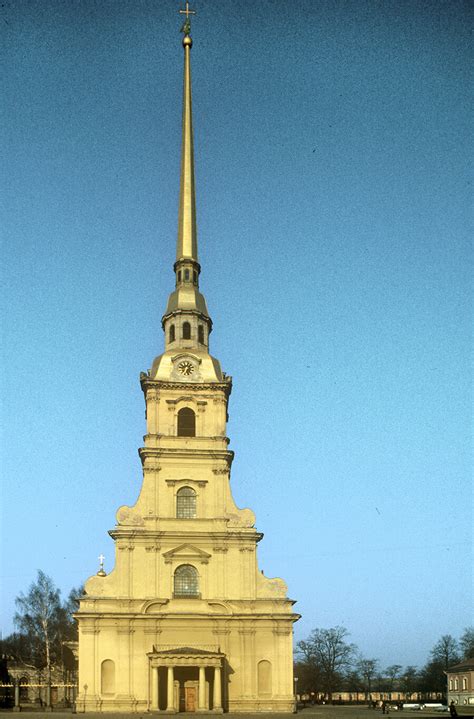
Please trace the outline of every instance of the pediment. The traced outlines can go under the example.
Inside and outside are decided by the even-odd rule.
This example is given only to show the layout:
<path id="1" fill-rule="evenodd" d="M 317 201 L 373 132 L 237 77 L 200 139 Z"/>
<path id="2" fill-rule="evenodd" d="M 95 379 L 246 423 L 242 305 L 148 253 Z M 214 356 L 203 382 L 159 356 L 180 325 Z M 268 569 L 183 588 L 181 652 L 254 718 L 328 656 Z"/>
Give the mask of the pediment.
<path id="1" fill-rule="evenodd" d="M 211 555 L 192 544 L 185 543 L 164 553 L 163 556 L 166 563 L 170 563 L 174 561 L 179 561 L 183 560 L 197 562 L 205 564 L 210 560 Z"/>

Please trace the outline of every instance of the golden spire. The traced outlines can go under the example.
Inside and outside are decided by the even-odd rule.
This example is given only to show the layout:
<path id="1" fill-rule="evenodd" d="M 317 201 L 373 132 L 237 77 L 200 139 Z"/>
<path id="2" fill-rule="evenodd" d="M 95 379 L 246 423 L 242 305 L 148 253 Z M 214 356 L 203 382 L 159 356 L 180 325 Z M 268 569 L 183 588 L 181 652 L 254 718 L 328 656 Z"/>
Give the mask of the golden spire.
<path id="1" fill-rule="evenodd" d="M 183 40 L 184 56 L 184 76 L 181 165 L 177 248 L 176 262 L 185 259 L 198 261 L 197 250 L 196 210 L 195 201 L 194 160 L 193 140 L 191 78 L 190 53 L 192 45 L 192 39 L 190 35 L 190 15 L 195 14 L 194 10 L 189 10 L 189 2 L 186 0 L 186 6 L 184 10 L 179 10 L 179 14 L 184 14 L 186 18 L 181 30 L 184 34 Z"/>
<path id="2" fill-rule="evenodd" d="M 183 105 L 181 166 L 177 248 L 176 260 L 174 267 L 176 278 L 175 290 L 171 293 L 162 323 L 164 330 L 167 321 L 175 314 L 190 313 L 201 318 L 208 326 L 210 333 L 212 326 L 204 297 L 199 291 L 199 282 L 200 266 L 198 260 L 196 218 L 192 117 L 191 82 L 190 53 L 192 42 L 189 16 L 196 13 L 188 7 L 190 3 L 186 0 L 186 9 L 178 11 L 186 16 L 181 31 L 184 35 L 182 42 L 184 50 L 184 82 Z"/>

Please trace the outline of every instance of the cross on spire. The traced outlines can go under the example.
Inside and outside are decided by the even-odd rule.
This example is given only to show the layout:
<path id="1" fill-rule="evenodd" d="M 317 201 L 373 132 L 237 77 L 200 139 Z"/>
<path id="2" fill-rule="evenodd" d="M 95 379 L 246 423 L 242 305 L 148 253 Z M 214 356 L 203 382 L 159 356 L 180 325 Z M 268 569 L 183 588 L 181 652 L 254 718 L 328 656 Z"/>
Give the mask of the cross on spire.
<path id="1" fill-rule="evenodd" d="M 187 21 L 189 19 L 189 15 L 193 15 L 196 14 L 196 11 L 190 9 L 188 0 L 186 0 L 186 6 L 184 10 L 183 9 L 179 9 L 179 13 L 181 14 L 185 14 L 186 15 L 186 19 Z"/>
<path id="2" fill-rule="evenodd" d="M 100 563 L 100 568 L 103 569 L 104 562 L 105 558 L 103 554 L 100 554 L 98 558 Z"/>
<path id="3" fill-rule="evenodd" d="M 188 0 L 186 0 L 185 9 L 180 9 L 178 13 L 183 14 L 187 17 L 186 18 L 183 24 L 180 32 L 184 33 L 185 37 L 190 35 L 191 29 L 190 15 L 195 15 L 196 11 L 190 9 Z"/>

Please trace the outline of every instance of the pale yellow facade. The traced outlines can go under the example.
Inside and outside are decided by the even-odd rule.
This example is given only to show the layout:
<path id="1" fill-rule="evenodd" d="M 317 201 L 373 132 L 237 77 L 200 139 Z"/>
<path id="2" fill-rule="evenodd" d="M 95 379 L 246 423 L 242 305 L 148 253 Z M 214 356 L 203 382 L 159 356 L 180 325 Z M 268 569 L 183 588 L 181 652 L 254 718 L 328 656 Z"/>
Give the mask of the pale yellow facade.
<path id="1" fill-rule="evenodd" d="M 231 453 L 226 430 L 231 378 L 222 372 L 219 362 L 209 354 L 209 337 L 212 327 L 206 303 L 198 288 L 200 268 L 197 257 L 192 136 L 190 55 L 192 43 L 188 27 L 183 40 L 185 58 L 181 187 L 175 285 L 163 319 L 165 350 L 140 377 L 146 405 L 146 433 L 140 455 L 143 467 L 143 483 L 136 505 L 119 507 L 114 530 L 109 531 L 115 542 L 115 568 L 108 576 L 102 571 L 88 580 L 77 617 L 79 626 L 79 711 L 223 712 L 291 711 L 293 707 L 293 623 L 296 619 L 284 580 L 267 578 L 258 570 L 256 545 L 262 536 L 256 529 L 253 511 L 236 507 L 230 490 Z"/>

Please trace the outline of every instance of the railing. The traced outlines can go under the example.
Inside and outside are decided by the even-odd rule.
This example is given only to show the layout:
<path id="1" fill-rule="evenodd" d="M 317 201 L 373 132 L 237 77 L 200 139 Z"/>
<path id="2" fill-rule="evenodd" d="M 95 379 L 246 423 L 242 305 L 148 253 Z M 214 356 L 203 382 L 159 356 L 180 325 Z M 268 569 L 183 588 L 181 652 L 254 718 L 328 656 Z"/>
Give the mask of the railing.
<path id="1" fill-rule="evenodd" d="M 26 682 L 15 681 L 0 683 L 0 695 L 4 705 L 13 706 L 13 711 L 21 711 L 22 705 L 38 704 L 47 711 L 51 711 L 53 705 L 62 704 L 69 706 L 75 711 L 75 699 L 77 692 L 77 685 L 69 682 Z M 34 689 L 38 690 L 35 697 L 32 699 L 23 695 L 25 690 Z M 57 695 L 59 689 L 63 689 L 63 695 L 60 700 Z M 42 689 L 44 689 L 44 701 L 42 695 Z"/>

